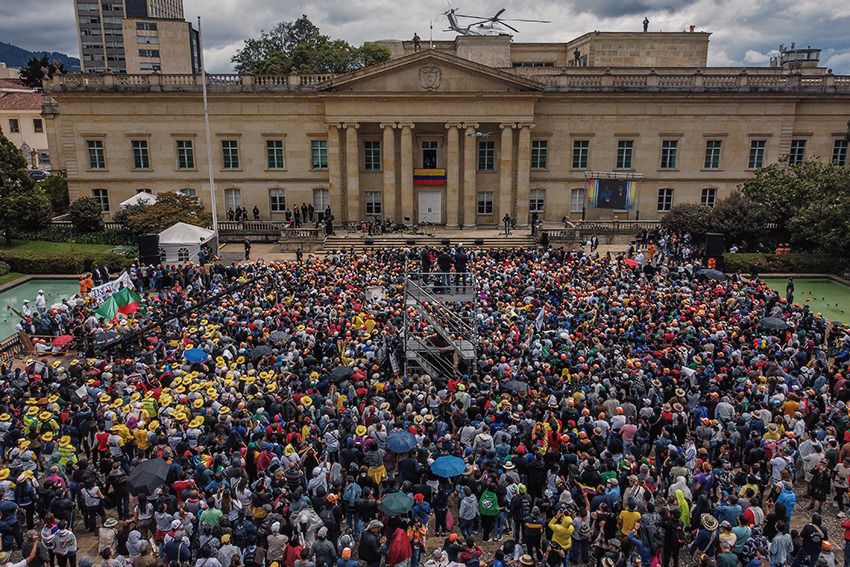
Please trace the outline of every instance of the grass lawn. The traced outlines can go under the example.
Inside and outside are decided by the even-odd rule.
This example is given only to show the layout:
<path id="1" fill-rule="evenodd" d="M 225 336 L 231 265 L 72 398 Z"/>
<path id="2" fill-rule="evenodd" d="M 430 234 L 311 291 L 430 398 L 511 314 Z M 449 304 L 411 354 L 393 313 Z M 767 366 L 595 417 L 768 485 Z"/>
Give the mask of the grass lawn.
<path id="1" fill-rule="evenodd" d="M 25 274 L 15 272 L 11 272 L 5 275 L 0 276 L 0 285 L 8 283 L 13 281 L 24 276 Z"/>
<path id="2" fill-rule="evenodd" d="M 90 253 L 105 253 L 115 247 L 112 245 L 88 244 L 73 244 L 66 242 L 30 241 L 14 240 L 12 250 L 19 252 L 28 252 L 34 255 L 42 254 L 49 255 L 66 254 L 70 255 Z"/>

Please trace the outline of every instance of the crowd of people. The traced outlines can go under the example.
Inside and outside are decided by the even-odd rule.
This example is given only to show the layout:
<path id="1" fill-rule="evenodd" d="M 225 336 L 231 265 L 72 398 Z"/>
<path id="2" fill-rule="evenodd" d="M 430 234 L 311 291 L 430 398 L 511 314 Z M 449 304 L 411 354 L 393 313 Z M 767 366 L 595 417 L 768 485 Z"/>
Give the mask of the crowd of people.
<path id="1" fill-rule="evenodd" d="M 708 567 L 833 566 L 850 532 L 829 531 L 825 517 L 845 515 L 850 464 L 848 338 L 806 305 L 789 304 L 756 278 L 707 279 L 691 265 L 688 240 L 665 237 L 629 257 L 546 250 L 339 252 L 292 262 L 168 266 L 130 271 L 142 304 L 129 318 L 98 320 L 89 300 L 65 305 L 58 315 L 85 351 L 77 357 L 37 358 L 3 366 L 0 408 L 0 541 L 15 567 L 187 565 L 198 567 L 369 567 L 524 566 L 667 567 L 686 561 Z M 467 271 L 474 275 L 478 342 L 474 362 L 457 362 L 457 374 L 431 375 L 403 364 L 405 314 L 404 277 L 426 265 L 434 272 Z M 460 469 L 446 473 L 433 465 L 445 456 L 463 460 Z M 782 320 L 778 331 L 764 328 L 765 315 Z M 415 439 L 414 447 L 396 448 L 395 438 Z M 434 277 L 428 284 L 447 286 L 448 278 Z"/>

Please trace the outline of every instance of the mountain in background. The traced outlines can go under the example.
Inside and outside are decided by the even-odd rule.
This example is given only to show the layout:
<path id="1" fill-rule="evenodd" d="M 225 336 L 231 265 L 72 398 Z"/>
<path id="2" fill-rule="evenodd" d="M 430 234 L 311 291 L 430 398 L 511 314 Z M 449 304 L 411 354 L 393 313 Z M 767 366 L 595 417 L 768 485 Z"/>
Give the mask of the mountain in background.
<path id="1" fill-rule="evenodd" d="M 0 62 L 4 62 L 9 67 L 21 68 L 26 67 L 28 61 L 34 57 L 41 57 L 43 53 L 46 53 L 51 61 L 55 59 L 63 64 L 66 72 L 72 73 L 76 73 L 80 72 L 80 60 L 62 53 L 56 52 L 39 52 L 31 51 L 6 43 L 0 42 Z"/>

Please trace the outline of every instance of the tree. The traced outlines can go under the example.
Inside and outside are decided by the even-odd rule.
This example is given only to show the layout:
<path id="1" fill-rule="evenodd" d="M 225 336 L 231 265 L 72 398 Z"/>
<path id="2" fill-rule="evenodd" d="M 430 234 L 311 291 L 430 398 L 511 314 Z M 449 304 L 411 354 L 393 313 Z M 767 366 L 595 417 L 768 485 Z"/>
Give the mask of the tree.
<path id="1" fill-rule="evenodd" d="M 95 232 L 101 230 L 103 226 L 103 212 L 100 204 L 96 199 L 89 197 L 82 197 L 72 202 L 69 207 L 68 214 L 75 231 L 83 233 Z"/>
<path id="2" fill-rule="evenodd" d="M 0 132 L 0 215 L 6 246 L 11 246 L 14 233 L 22 229 L 37 230 L 45 226 L 50 221 L 50 203 L 44 191 L 36 187 L 26 170 L 26 160 L 14 144 Z"/>
<path id="3" fill-rule="evenodd" d="M 231 58 L 237 72 L 249 74 L 330 73 L 340 74 L 351 72 L 368 66 L 387 61 L 391 55 L 387 49 L 377 44 L 365 44 L 359 48 L 355 47 L 343 40 L 335 40 L 321 33 L 318 27 L 313 24 L 305 14 L 293 22 L 281 22 L 268 32 L 262 31 L 259 37 L 246 40 L 242 48 Z"/>
<path id="4" fill-rule="evenodd" d="M 691 233 L 692 236 L 697 237 L 704 235 L 709 230 L 709 220 L 711 213 L 711 208 L 706 205 L 698 204 L 680 204 L 672 207 L 670 211 L 665 215 L 661 221 L 661 226 L 668 230 L 679 233 Z"/>
<path id="5" fill-rule="evenodd" d="M 58 73 L 60 74 L 65 73 L 64 65 L 57 61 L 50 62 L 47 54 L 43 54 L 41 58 L 33 57 L 27 62 L 27 66 L 20 70 L 20 79 L 28 86 L 32 88 L 41 88 L 43 78 L 52 79 L 53 75 Z"/>
<path id="6" fill-rule="evenodd" d="M 38 182 L 38 186 L 44 190 L 50 202 L 50 205 L 54 215 L 60 215 L 66 213 L 70 202 L 68 188 L 67 176 L 65 171 L 60 171 L 49 176 Z"/>
<path id="7" fill-rule="evenodd" d="M 710 226 L 711 231 L 724 233 L 727 245 L 736 244 L 741 245 L 746 249 L 754 248 L 759 236 L 763 234 L 769 216 L 766 210 L 760 205 L 739 192 L 735 191 L 726 198 L 719 201 L 711 211 Z"/>
<path id="8" fill-rule="evenodd" d="M 126 207 L 114 215 L 114 220 L 121 223 L 128 230 L 135 234 L 158 233 L 178 222 L 182 222 L 200 226 L 209 226 L 211 222 L 211 216 L 205 213 L 203 206 L 197 198 L 177 192 L 157 193 L 157 202 L 150 204 L 142 203 Z"/>
<path id="9" fill-rule="evenodd" d="M 830 163 L 813 160 L 808 160 L 798 165 L 774 164 L 758 171 L 755 176 L 741 186 L 743 193 L 753 201 L 763 206 L 769 216 L 769 220 L 778 223 L 780 229 L 788 232 L 792 243 L 804 249 L 816 249 L 832 255 L 850 250 L 850 228 L 847 213 L 850 208 L 850 169 Z"/>

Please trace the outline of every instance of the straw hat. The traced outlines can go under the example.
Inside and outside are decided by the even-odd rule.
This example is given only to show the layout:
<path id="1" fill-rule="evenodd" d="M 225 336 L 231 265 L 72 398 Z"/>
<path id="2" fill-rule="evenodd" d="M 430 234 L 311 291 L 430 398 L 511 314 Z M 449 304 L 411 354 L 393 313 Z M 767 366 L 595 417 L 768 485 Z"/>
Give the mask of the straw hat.
<path id="1" fill-rule="evenodd" d="M 49 431 L 42 434 L 41 439 L 43 442 L 48 443 L 52 441 L 53 439 L 53 432 Z"/>
<path id="2" fill-rule="evenodd" d="M 197 409 L 203 408 L 204 402 L 203 398 L 198 398 L 193 401 L 193 407 Z"/>
<path id="3" fill-rule="evenodd" d="M 355 430 L 355 434 L 358 436 L 364 436 L 367 432 L 367 427 L 362 424 L 357 426 Z"/>
<path id="4" fill-rule="evenodd" d="M 6 422 L 11 421 L 11 417 L 10 414 L 6 413 L 2 413 L 1 415 L 0 413 L 0 422 Z"/>
<path id="5" fill-rule="evenodd" d="M 38 414 L 39 412 L 38 407 L 36 406 L 30 406 L 27 410 L 26 414 L 30 416 L 34 416 Z"/>
<path id="6" fill-rule="evenodd" d="M 709 531 L 715 531 L 718 527 L 718 522 L 711 514 L 703 513 L 701 521 L 702 525 L 705 529 Z"/>
<path id="7" fill-rule="evenodd" d="M 203 425 L 204 421 L 204 420 L 203 416 L 197 416 L 189 423 L 189 427 L 193 428 L 197 428 Z"/>
<path id="8" fill-rule="evenodd" d="M 6 467 L 0 469 L 0 481 L 5 480 L 9 477 L 10 473 L 10 469 Z"/>
<path id="9" fill-rule="evenodd" d="M 313 403 L 313 401 L 311 397 L 307 395 L 301 397 L 300 404 L 305 407 L 310 407 Z"/>
<path id="10" fill-rule="evenodd" d="M 38 416 L 40 421 L 47 421 L 51 419 L 52 418 L 52 414 L 50 412 L 46 411 L 42 411 Z"/>
<path id="11" fill-rule="evenodd" d="M 61 436 L 58 442 L 59 447 L 65 448 L 71 445 L 71 437 L 67 435 Z"/>
<path id="12" fill-rule="evenodd" d="M 105 522 L 103 523 L 103 527 L 107 528 L 111 528 L 116 527 L 118 523 L 116 519 L 114 518 L 107 518 Z"/>
<path id="13" fill-rule="evenodd" d="M 18 444 L 18 448 L 22 450 L 26 450 L 31 444 L 30 440 L 25 439 L 21 439 Z"/>
<path id="14" fill-rule="evenodd" d="M 531 567 L 535 566 L 535 562 L 531 555 L 527 554 L 523 554 L 520 559 L 520 564 L 523 565 Z"/>

